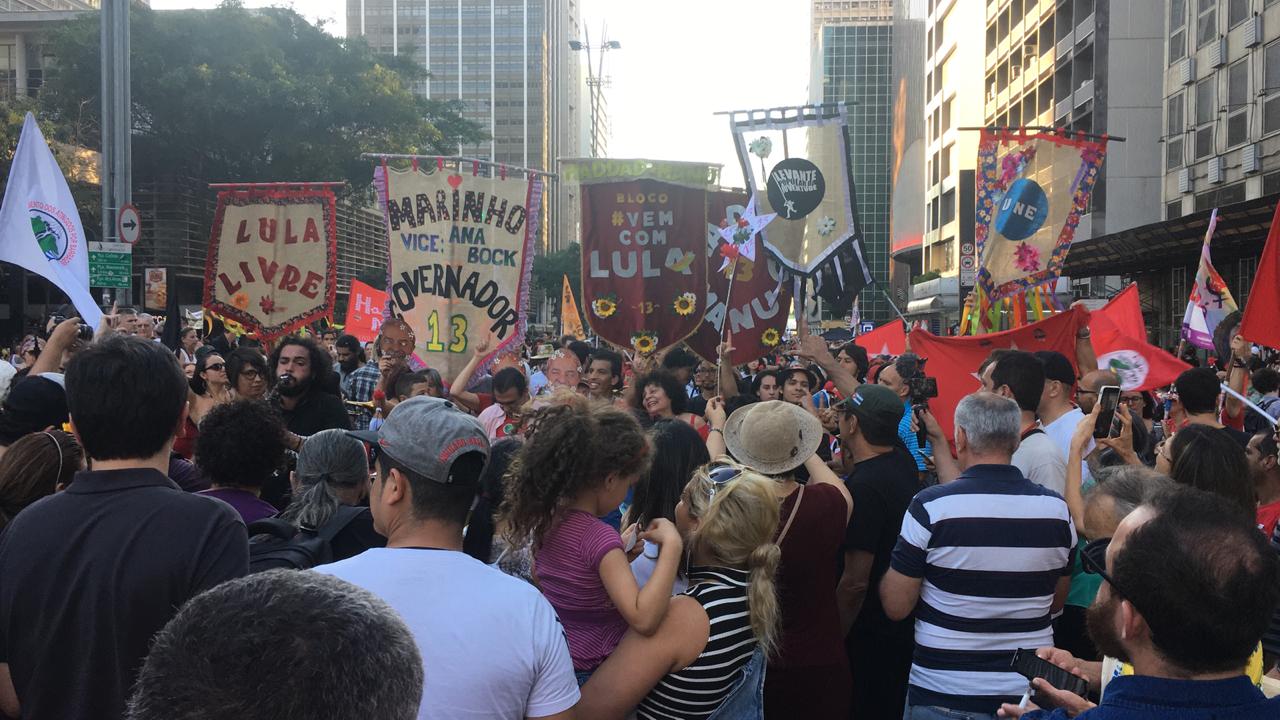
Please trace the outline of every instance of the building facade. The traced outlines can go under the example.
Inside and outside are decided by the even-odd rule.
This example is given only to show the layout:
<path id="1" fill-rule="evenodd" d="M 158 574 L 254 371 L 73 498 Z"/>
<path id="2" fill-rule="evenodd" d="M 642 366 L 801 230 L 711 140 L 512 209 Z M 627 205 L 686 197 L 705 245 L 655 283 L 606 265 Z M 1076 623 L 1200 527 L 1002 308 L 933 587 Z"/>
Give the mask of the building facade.
<path id="1" fill-rule="evenodd" d="M 491 138 L 459 149 L 457 154 L 555 173 L 558 158 L 575 154 L 580 144 L 583 82 L 579 60 L 568 44 L 580 35 L 578 0 L 347 0 L 347 36 L 363 38 L 375 52 L 413 57 L 432 74 L 414 89 L 428 98 L 460 101 L 463 116 L 484 128 Z M 568 214 L 569 199 L 555 181 L 550 179 L 545 199 L 541 252 L 554 251 L 577 238 Z"/>
<path id="2" fill-rule="evenodd" d="M 891 1 L 871 0 L 867 2 L 816 2 L 813 7 L 816 33 L 814 81 L 811 87 L 811 99 L 818 103 L 846 102 L 849 122 L 849 162 L 856 188 L 858 210 L 863 232 L 866 259 L 877 284 L 865 288 L 858 299 L 862 319 L 879 323 L 896 316 L 879 284 L 889 282 L 890 264 L 889 241 L 889 221 L 892 190 L 891 159 L 893 104 L 892 76 L 893 10 Z M 843 15 L 824 14 L 837 5 L 842 6 Z"/>

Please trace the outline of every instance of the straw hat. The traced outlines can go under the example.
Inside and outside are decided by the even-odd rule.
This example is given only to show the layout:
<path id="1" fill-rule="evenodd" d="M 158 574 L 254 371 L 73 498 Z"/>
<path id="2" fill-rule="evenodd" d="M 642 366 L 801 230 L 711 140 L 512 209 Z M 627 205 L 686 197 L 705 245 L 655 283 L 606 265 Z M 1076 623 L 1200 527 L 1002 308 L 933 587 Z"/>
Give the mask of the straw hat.
<path id="1" fill-rule="evenodd" d="M 737 410 L 728 418 L 724 431 L 726 447 L 739 462 L 765 475 L 781 475 L 802 465 L 818 448 L 822 440 L 823 430 L 817 418 L 800 407 L 780 401 L 768 401 L 750 404 Z"/>

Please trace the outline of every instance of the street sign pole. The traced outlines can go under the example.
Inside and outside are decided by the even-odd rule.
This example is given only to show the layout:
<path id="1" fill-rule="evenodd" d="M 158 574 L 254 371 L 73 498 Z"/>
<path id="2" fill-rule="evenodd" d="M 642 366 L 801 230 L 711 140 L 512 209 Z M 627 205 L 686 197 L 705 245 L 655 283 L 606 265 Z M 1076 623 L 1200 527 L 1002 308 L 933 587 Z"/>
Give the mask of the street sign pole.
<path id="1" fill-rule="evenodd" d="M 120 240 L 118 229 L 118 212 L 131 202 L 131 126 L 129 0 L 103 0 L 101 4 L 102 94 L 102 243 L 118 244 Z M 123 286 L 123 292 L 119 293 L 127 304 L 132 302 L 131 273 L 130 269 L 130 283 Z M 118 259 L 112 259 L 113 267 L 119 267 Z"/>

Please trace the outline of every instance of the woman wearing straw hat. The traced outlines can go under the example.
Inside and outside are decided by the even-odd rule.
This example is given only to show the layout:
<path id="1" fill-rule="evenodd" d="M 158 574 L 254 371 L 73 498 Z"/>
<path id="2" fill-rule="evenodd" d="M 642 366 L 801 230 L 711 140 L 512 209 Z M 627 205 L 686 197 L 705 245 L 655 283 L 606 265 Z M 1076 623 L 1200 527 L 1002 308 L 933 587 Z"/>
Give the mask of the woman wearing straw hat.
<path id="1" fill-rule="evenodd" d="M 765 718 L 847 718 L 849 710 L 851 675 L 843 643 L 836 596 L 837 570 L 847 524 L 852 511 L 852 499 L 841 481 L 816 454 L 824 433 L 818 418 L 802 408 L 782 401 L 759 402 L 741 408 L 726 419 L 722 403 L 715 398 L 708 403 L 707 417 L 712 426 L 707 445 L 713 458 L 727 452 L 739 463 L 773 479 L 775 494 L 781 502 L 779 525 L 775 541 L 783 551 L 778 580 L 782 620 L 778 649 L 768 664 L 765 686 Z M 795 480 L 802 466 L 809 476 L 804 485 Z"/>

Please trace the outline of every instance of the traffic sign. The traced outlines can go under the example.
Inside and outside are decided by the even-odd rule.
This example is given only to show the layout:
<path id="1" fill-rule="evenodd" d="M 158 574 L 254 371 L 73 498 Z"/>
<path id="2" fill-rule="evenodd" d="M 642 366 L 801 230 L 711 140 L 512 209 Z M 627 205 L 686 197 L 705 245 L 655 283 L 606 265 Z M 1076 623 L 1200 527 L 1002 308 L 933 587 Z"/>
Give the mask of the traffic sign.
<path id="1" fill-rule="evenodd" d="M 90 286 L 95 287 L 127 288 L 131 287 L 132 265 L 132 252 L 98 252 L 90 249 L 89 256 Z"/>
<path id="2" fill-rule="evenodd" d="M 123 205 L 118 214 L 118 236 L 121 241 L 131 245 L 137 242 L 140 236 L 142 227 L 138 209 L 132 203 Z"/>

